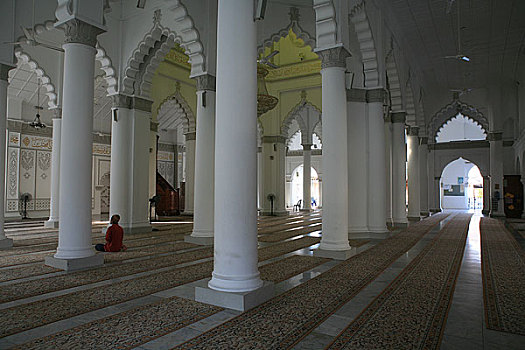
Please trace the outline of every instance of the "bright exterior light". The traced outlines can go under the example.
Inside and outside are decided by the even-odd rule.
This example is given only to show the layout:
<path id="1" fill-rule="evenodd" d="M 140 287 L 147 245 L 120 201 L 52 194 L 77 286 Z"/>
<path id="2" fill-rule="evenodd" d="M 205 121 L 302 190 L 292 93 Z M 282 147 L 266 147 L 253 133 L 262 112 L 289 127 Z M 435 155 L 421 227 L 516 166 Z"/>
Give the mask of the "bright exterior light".
<path id="1" fill-rule="evenodd" d="M 461 59 L 467 62 L 471 61 L 470 60 L 470 58 L 466 56 L 461 56 Z"/>

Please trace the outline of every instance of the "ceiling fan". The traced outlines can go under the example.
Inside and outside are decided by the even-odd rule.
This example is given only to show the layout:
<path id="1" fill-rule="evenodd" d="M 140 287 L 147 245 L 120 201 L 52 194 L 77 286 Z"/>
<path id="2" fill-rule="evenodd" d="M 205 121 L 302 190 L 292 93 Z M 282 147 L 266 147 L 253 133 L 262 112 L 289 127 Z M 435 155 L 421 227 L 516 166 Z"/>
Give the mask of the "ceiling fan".
<path id="1" fill-rule="evenodd" d="M 274 50 L 269 54 L 268 55 L 257 60 L 257 63 L 266 65 L 272 68 L 279 68 L 278 66 L 270 62 L 269 60 L 273 57 L 279 53 L 279 51 L 278 50 Z"/>
<path id="2" fill-rule="evenodd" d="M 24 44 L 32 46 L 40 46 L 60 52 L 64 52 L 65 51 L 61 48 L 50 45 L 39 40 L 37 40 L 35 31 L 34 31 L 35 21 L 35 0 L 33 0 L 32 17 L 32 28 L 25 28 L 24 26 L 20 26 L 24 34 L 25 38 L 19 41 L 13 42 L 3 42 L 3 44 L 17 45 Z"/>
<path id="3" fill-rule="evenodd" d="M 454 93 L 458 93 L 459 97 L 461 95 L 470 93 L 473 89 L 474 88 L 465 88 L 461 89 L 450 89 L 448 90 Z"/>
<path id="4" fill-rule="evenodd" d="M 458 45 L 457 54 L 455 55 L 444 56 L 443 58 L 446 59 L 456 59 L 465 62 L 470 62 L 471 59 L 466 55 L 463 54 L 461 50 L 461 37 L 460 16 L 460 11 L 459 0 L 457 0 L 456 6 L 457 10 L 457 25 Z M 455 0 L 448 0 L 447 10 L 447 14 L 450 13 L 450 9 Z"/>

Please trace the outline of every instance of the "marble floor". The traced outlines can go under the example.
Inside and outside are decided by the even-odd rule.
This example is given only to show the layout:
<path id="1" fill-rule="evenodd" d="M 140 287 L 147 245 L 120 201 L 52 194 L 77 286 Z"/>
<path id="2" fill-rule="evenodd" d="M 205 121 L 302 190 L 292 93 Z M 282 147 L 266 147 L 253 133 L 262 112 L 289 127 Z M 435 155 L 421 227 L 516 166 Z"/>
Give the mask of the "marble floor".
<path id="1" fill-rule="evenodd" d="M 480 251 L 479 214 L 474 214 L 470 223 L 465 250 L 440 349 L 525 349 L 525 336 L 493 331 L 486 328 L 484 320 L 483 293 L 480 259 Z M 325 347 L 367 307 L 372 300 L 384 290 L 398 275 L 432 240 L 454 215 L 451 215 L 427 233 L 415 245 L 396 260 L 366 287 L 318 326 L 307 336 L 295 345 L 294 349 L 321 349 Z M 0 339 L 0 349 L 8 349 L 45 336 L 130 310 L 146 304 L 175 296 L 195 300 L 195 286 L 202 286 L 204 279 L 193 282 L 78 315 L 8 336 Z M 137 349 L 170 349 L 211 329 L 239 315 L 240 311 L 224 310 L 134 348 Z M 164 268 L 65 289 L 45 294 L 0 304 L 0 311 L 12 307 L 92 288 L 103 287 L 117 282 L 166 270 L 193 265 L 213 259 L 206 258 Z M 275 284 L 276 295 L 283 293 L 321 274 L 340 262 L 331 260 L 314 268 Z M 260 262 L 260 267 L 293 255 L 301 255 L 312 256 L 312 251 L 319 245 L 315 244 L 277 257 Z M 293 217 L 274 226 L 276 229 L 289 223 L 304 220 L 304 226 L 310 225 L 306 220 L 318 218 L 320 213 L 316 212 L 302 217 Z M 63 271 L 49 274 L 0 283 L 0 288 L 29 280 L 36 280 L 64 274 Z M 353 255 L 361 253 L 379 243 L 381 239 L 370 239 L 367 243 L 352 250 Z M 18 225 L 14 225 L 7 235 L 16 239 Z M 300 236 L 320 237 L 321 231 L 313 231 Z M 270 223 L 271 219 L 260 219 L 261 226 Z M 261 247 L 271 246 L 278 243 L 268 243 L 260 242 Z M 522 246 L 524 239 L 519 235 L 514 236 Z M 0 275 L 3 270 L 13 266 L 0 268 Z M 35 223 L 31 223 L 31 228 L 35 227 Z M 396 230 L 389 235 L 396 235 Z"/>

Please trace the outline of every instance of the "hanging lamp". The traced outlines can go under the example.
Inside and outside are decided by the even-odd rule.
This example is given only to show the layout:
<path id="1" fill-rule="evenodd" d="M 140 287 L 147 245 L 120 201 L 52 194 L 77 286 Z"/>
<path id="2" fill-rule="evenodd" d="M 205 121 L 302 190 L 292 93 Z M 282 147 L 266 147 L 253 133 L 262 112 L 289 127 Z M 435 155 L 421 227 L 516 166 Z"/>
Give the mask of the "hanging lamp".
<path id="1" fill-rule="evenodd" d="M 40 105 L 39 97 L 40 93 L 40 82 L 38 79 L 37 96 L 37 105 L 35 106 L 36 112 L 37 110 L 36 115 L 34 120 L 30 123 L 28 124 L 32 127 L 36 129 L 41 129 L 46 127 L 46 125 L 45 124 L 41 122 L 40 117 L 39 111 L 44 109 Z"/>

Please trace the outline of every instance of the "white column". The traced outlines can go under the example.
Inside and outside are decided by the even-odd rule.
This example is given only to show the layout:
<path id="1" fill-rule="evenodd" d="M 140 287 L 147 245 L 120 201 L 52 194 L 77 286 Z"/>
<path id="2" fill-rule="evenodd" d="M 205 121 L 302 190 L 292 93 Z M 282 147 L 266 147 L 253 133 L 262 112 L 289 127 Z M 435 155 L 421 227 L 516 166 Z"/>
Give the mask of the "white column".
<path id="1" fill-rule="evenodd" d="M 318 52 L 322 61 L 321 73 L 322 77 L 323 146 L 322 160 L 323 164 L 323 200 L 322 237 L 320 248 L 314 251 L 314 255 L 330 257 L 337 259 L 346 259 L 349 255 L 350 248 L 348 240 L 348 160 L 347 137 L 347 114 L 345 76 L 346 60 L 348 53 L 342 46 Z"/>
<path id="2" fill-rule="evenodd" d="M 491 192 L 490 193 L 490 216 L 504 216 L 503 199 L 504 194 L 503 187 L 503 149 L 502 132 L 490 132 L 487 138 L 490 143 L 490 179 L 491 183 L 490 188 Z M 493 202 L 496 198 L 500 198 L 497 202 L 497 207 L 494 207 Z"/>
<path id="3" fill-rule="evenodd" d="M 64 50 L 64 79 L 62 133 L 61 137 L 59 205 L 60 219 L 58 246 L 57 251 L 53 258 L 47 256 L 46 264 L 66 270 L 74 269 L 103 264 L 103 255 L 95 255 L 91 241 L 92 219 L 91 213 L 92 197 L 92 139 L 95 55 L 96 36 L 100 33 L 100 29 L 75 19 L 66 23 L 66 42 L 63 46 Z"/>
<path id="4" fill-rule="evenodd" d="M 257 150 L 257 204 L 258 211 L 263 209 L 264 193 L 264 189 L 263 182 L 264 184 L 263 169 L 263 158 L 262 147 L 258 147 Z"/>
<path id="5" fill-rule="evenodd" d="M 428 164 L 428 137 L 420 137 L 419 154 L 419 162 L 420 196 L 420 213 L 423 217 L 427 217 L 429 214 L 429 200 L 428 185 L 429 181 Z"/>
<path id="6" fill-rule="evenodd" d="M 186 158 L 185 165 L 186 168 L 185 171 L 186 176 L 185 181 L 185 207 L 183 215 L 193 215 L 194 209 L 194 195 L 195 185 L 194 181 L 195 171 L 195 146 L 196 132 L 185 133 Z"/>
<path id="7" fill-rule="evenodd" d="M 126 234 L 142 233 L 151 231 L 151 226 L 149 222 L 149 201 L 150 156 L 149 151 L 151 141 L 150 128 L 150 121 L 151 101 L 133 96 L 113 95 L 113 105 L 117 118 L 112 121 L 111 155 L 110 190 L 110 216 L 116 214 L 120 215 L 121 219 L 120 223 Z"/>
<path id="8" fill-rule="evenodd" d="M 366 113 L 366 90 L 362 89 L 352 89 L 347 91 L 347 104 L 348 122 L 347 127 L 348 139 L 348 231 L 350 236 L 355 237 L 368 232 L 368 131 Z"/>
<path id="9" fill-rule="evenodd" d="M 214 164 L 215 130 L 215 77 L 208 75 L 196 76 L 197 86 L 197 110 L 196 133 L 195 162 L 194 209 L 194 225 L 192 235 L 186 237 L 184 241 L 205 245 L 209 245 L 213 244 L 214 208 L 214 179 L 215 169 Z"/>
<path id="10" fill-rule="evenodd" d="M 303 206 L 302 211 L 311 211 L 311 148 L 312 144 L 303 144 L 303 202 Z"/>
<path id="11" fill-rule="evenodd" d="M 397 112 L 392 114 L 392 198 L 392 208 L 394 227 L 406 227 L 407 223 L 408 223 L 406 209 L 406 156 L 405 133 L 405 124 L 406 112 Z"/>
<path id="12" fill-rule="evenodd" d="M 419 157 L 419 127 L 410 127 L 408 134 L 407 147 L 407 156 L 408 178 L 408 219 L 411 221 L 420 221 L 420 190 Z"/>
<path id="13" fill-rule="evenodd" d="M 2 215 L 0 221 L 0 249 L 9 248 L 13 246 L 13 240 L 6 237 L 4 228 L 5 202 L 5 175 L 6 157 L 5 159 L 6 151 L 6 134 L 7 112 L 7 99 L 8 77 L 8 72 L 12 67 L 2 64 L 0 64 L 0 184 L 2 184 L 2 189 L 0 192 L 0 200 L 2 211 Z"/>
<path id="14" fill-rule="evenodd" d="M 482 214 L 488 216 L 490 213 L 490 177 L 488 176 L 483 176 L 483 207 Z"/>
<path id="15" fill-rule="evenodd" d="M 62 119 L 59 117 L 53 119 L 53 134 L 52 157 L 51 180 L 51 190 L 50 213 L 49 220 L 44 223 L 44 226 L 48 228 L 55 228 L 59 227 L 59 207 L 60 163 L 61 128 Z M 59 109 L 59 113 L 61 113 Z"/>
<path id="16" fill-rule="evenodd" d="M 367 90 L 368 128 L 368 227 L 369 232 L 381 234 L 389 231 L 386 226 L 387 216 L 386 212 L 387 202 L 387 175 L 385 171 L 386 157 L 385 133 L 383 104 L 384 96 L 384 89 Z"/>
<path id="17" fill-rule="evenodd" d="M 285 169 L 286 153 L 286 139 L 278 134 L 273 136 L 262 136 L 262 162 L 263 176 L 262 180 L 263 184 L 262 209 L 261 215 L 272 215 L 271 202 L 268 198 L 269 194 L 274 194 L 273 209 L 273 215 L 282 216 L 288 215 L 285 205 L 285 181 L 286 173 Z"/>
<path id="18" fill-rule="evenodd" d="M 246 292 L 255 290 L 263 286 L 258 269 L 256 193 L 256 155 L 257 147 L 256 140 L 257 130 L 256 95 L 257 91 L 256 72 L 256 25 L 253 19 L 253 2 L 242 0 L 218 0 L 217 50 L 217 92 L 216 96 L 215 175 L 214 270 L 208 286 L 214 290 L 230 292 Z"/>
<path id="19" fill-rule="evenodd" d="M 384 122 L 385 132 L 385 154 L 386 160 L 385 164 L 386 174 L 386 217 L 387 225 L 393 225 L 392 216 L 392 129 L 391 116 L 388 114 L 385 118 L 385 124 Z"/>

